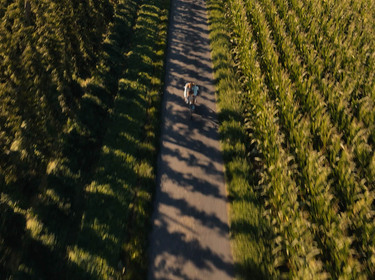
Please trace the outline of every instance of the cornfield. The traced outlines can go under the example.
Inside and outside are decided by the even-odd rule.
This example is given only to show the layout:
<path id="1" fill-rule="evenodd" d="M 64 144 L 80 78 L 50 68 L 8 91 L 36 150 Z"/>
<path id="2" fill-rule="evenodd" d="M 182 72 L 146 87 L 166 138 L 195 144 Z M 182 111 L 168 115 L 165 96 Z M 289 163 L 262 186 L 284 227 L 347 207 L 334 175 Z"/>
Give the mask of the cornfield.
<path id="1" fill-rule="evenodd" d="M 257 191 L 265 206 L 264 217 L 272 230 L 269 243 L 271 254 L 267 268 L 270 275 L 277 278 L 308 279 L 373 279 L 375 272 L 375 224 L 374 220 L 375 162 L 375 66 L 375 1 L 357 0 L 336 1 L 332 0 L 226 0 L 226 10 L 231 32 L 232 54 L 241 83 L 241 99 L 246 109 L 244 113 L 246 129 L 250 140 L 247 146 L 249 158 L 259 179 Z"/>

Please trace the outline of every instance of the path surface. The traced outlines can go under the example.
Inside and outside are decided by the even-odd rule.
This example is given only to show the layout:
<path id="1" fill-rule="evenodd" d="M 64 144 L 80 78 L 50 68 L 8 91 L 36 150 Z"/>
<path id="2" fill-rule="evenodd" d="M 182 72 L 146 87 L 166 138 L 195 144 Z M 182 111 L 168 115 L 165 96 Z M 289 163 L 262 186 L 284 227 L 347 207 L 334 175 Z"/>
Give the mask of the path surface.
<path id="1" fill-rule="evenodd" d="M 155 209 L 152 221 L 153 229 L 150 238 L 150 254 L 149 279 L 213 279 L 218 280 L 234 278 L 233 262 L 229 240 L 229 230 L 222 158 L 220 150 L 215 100 L 215 92 L 208 31 L 206 5 L 204 0 L 172 0 L 172 4 L 165 90 L 164 95 L 161 146 L 158 164 L 158 187 L 155 198 Z M 183 87 L 186 81 L 194 81 L 200 86 L 201 92 L 198 101 L 197 111 L 192 120 L 188 119 L 188 109 L 183 100 Z"/>

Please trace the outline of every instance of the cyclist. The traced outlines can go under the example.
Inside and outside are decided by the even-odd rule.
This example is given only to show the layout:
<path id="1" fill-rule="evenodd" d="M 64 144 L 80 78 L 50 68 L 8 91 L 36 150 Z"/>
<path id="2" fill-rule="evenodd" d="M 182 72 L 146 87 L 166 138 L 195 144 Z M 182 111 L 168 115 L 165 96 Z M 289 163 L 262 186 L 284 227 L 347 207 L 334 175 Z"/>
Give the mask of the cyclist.
<path id="1" fill-rule="evenodd" d="M 191 82 L 187 83 L 186 83 L 184 87 L 184 98 L 186 103 L 188 103 L 188 99 L 192 97 L 193 99 L 193 104 L 197 103 L 196 102 L 196 98 L 198 94 L 199 88 L 195 83 Z"/>

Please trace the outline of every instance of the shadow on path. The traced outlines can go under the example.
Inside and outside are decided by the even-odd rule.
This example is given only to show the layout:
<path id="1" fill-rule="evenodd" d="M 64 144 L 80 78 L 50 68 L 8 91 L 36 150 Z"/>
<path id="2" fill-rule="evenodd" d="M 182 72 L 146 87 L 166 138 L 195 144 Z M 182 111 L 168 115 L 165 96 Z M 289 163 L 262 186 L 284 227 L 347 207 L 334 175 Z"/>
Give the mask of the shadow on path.
<path id="1" fill-rule="evenodd" d="M 150 237 L 150 254 L 149 279 L 232 279 L 234 275 L 233 263 L 229 241 L 229 228 L 227 214 L 227 206 L 222 157 L 220 149 L 214 84 L 205 1 L 177 0 L 172 2 L 166 77 L 163 105 L 161 144 L 158 166 L 158 174 L 153 221 L 153 230 Z M 200 88 L 196 113 L 190 121 L 188 109 L 183 100 L 183 87 L 187 81 L 196 82 Z"/>

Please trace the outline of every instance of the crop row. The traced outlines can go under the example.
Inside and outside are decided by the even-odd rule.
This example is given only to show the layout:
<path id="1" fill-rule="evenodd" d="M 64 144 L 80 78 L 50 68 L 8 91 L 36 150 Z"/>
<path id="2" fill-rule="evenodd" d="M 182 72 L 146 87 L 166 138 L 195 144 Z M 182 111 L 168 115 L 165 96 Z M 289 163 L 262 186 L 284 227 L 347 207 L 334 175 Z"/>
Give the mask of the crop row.
<path id="1" fill-rule="evenodd" d="M 281 107 L 280 118 L 289 136 L 289 142 L 294 154 L 296 155 L 296 162 L 299 167 L 301 179 L 300 188 L 305 190 L 306 195 L 302 199 L 308 201 L 310 213 L 314 223 L 318 223 L 316 228 L 324 230 L 317 232 L 318 238 L 329 264 L 328 270 L 335 275 L 341 273 L 340 270 L 345 271 L 353 270 L 359 272 L 358 268 L 354 269 L 354 264 L 349 270 L 348 263 L 348 259 L 354 259 L 350 250 L 350 242 L 343 232 L 345 227 L 348 222 L 345 216 L 341 216 L 338 220 L 336 214 L 332 209 L 329 188 L 329 186 L 319 186 L 319 183 L 327 184 L 327 179 L 330 176 L 331 170 L 325 166 L 325 160 L 324 155 L 319 156 L 321 159 L 315 162 L 319 163 L 323 163 L 323 165 L 311 167 L 311 160 L 315 161 L 317 158 L 316 153 L 312 148 L 313 144 L 311 140 L 310 129 L 314 124 L 309 119 L 314 116 L 303 115 L 303 109 L 299 107 L 295 100 L 294 93 L 298 93 L 288 84 L 292 84 L 288 76 L 284 71 L 283 67 L 278 63 L 279 59 L 279 55 L 274 50 L 274 42 L 266 35 L 271 33 L 267 26 L 266 20 L 264 16 L 264 12 L 258 4 L 252 5 L 248 2 L 248 10 L 254 20 L 253 25 L 257 27 L 258 43 L 263 46 L 260 56 L 264 64 L 269 66 L 265 68 L 271 70 L 264 74 L 269 76 L 268 87 L 274 90 L 274 95 Z M 293 125 L 300 120 L 303 120 L 302 125 Z M 337 246 L 338 241 L 346 245 L 341 247 Z M 325 173 L 327 178 L 323 179 Z M 318 196 L 323 193 L 323 197 Z"/>
<path id="2" fill-rule="evenodd" d="M 306 41 L 305 52 L 311 44 L 318 61 L 313 62 L 323 64 L 321 69 L 319 81 L 329 81 L 329 90 L 336 92 L 336 100 L 341 102 L 340 106 L 331 108 L 343 112 L 339 115 L 344 126 L 351 123 L 352 113 L 359 119 L 358 124 L 363 123 L 371 137 L 371 143 L 374 144 L 374 124 L 375 116 L 374 97 L 375 83 L 374 79 L 375 61 L 375 49 L 373 32 L 369 23 L 374 20 L 369 12 L 369 1 L 341 1 L 334 5 L 324 4 L 318 1 L 308 1 L 304 4 L 298 1 L 291 0 L 287 3 L 284 2 L 281 6 L 284 14 L 291 15 L 296 21 L 291 22 L 294 27 L 299 23 L 297 34 L 301 33 L 300 37 Z M 353 138 L 353 130 L 343 127 L 350 138 L 350 131 Z M 297 17 L 292 14 L 296 13 Z M 288 4 L 290 8 L 288 12 Z"/>
<path id="3" fill-rule="evenodd" d="M 249 120 L 251 136 L 260 148 L 263 144 L 257 140 L 256 133 L 259 119 L 252 120 L 262 114 L 259 108 L 254 105 L 260 94 L 267 95 L 262 102 L 267 101 L 277 113 L 278 130 L 283 136 L 281 145 L 290 160 L 284 163 L 298 192 L 297 202 L 302 209 L 308 212 L 305 222 L 311 221 L 308 227 L 312 232 L 320 253 L 314 261 L 324 260 L 323 271 L 327 271 L 335 278 L 364 278 L 372 273 L 374 253 L 374 227 L 372 211 L 373 193 L 371 186 L 373 178 L 374 157 L 369 140 L 369 129 L 353 115 L 349 103 L 350 97 L 339 98 L 335 90 L 346 87 L 348 83 L 341 83 L 339 79 L 331 79 L 329 75 L 332 64 L 320 57 L 312 42 L 305 40 L 310 34 L 306 34 L 307 26 L 299 26 L 296 14 L 290 10 L 287 1 L 277 0 L 277 6 L 270 0 L 257 1 L 230 1 L 235 37 L 235 51 L 239 73 L 243 77 L 244 87 L 247 91 L 249 110 L 247 114 Z M 288 263 L 290 277 L 297 277 L 304 267 L 293 267 Z M 279 186 L 271 185 L 272 192 Z M 260 149 L 264 158 L 266 150 Z M 261 93 L 254 91 L 254 86 Z M 328 46 L 320 45 L 322 49 Z M 341 129 L 345 135 L 340 134 Z"/>
<path id="4" fill-rule="evenodd" d="M 373 200 L 373 186 L 371 187 L 373 180 L 373 176 L 370 175 L 374 173 L 373 165 L 369 164 L 368 166 L 363 165 L 354 170 L 359 174 L 359 178 L 363 178 L 367 179 L 361 185 L 357 186 L 354 193 L 350 194 L 351 200 L 351 205 L 348 209 L 348 216 L 352 222 L 351 228 L 353 232 L 355 232 L 359 250 L 361 253 L 361 259 L 365 259 L 364 264 L 370 265 L 372 261 L 370 261 L 374 254 L 374 241 L 373 237 L 374 235 L 373 210 L 370 208 Z M 347 150 L 352 152 L 358 159 L 364 154 L 368 154 L 370 150 L 366 144 L 360 141 L 361 137 L 357 137 L 357 141 L 347 145 Z M 288 66 L 291 70 L 294 66 L 299 67 L 295 63 L 293 64 L 295 57 L 292 56 L 298 51 L 289 49 L 284 49 L 283 52 L 288 54 L 289 59 L 287 64 L 292 66 Z M 284 41 L 288 39 L 287 35 L 281 38 Z M 295 22 L 297 21 L 290 20 L 290 22 Z M 367 267 L 369 271 L 372 268 Z"/>
<path id="5" fill-rule="evenodd" d="M 324 100 L 327 104 L 326 107 L 336 128 L 343 133 L 343 138 L 349 147 L 352 146 L 352 150 L 355 155 L 354 159 L 357 164 L 360 177 L 366 178 L 368 183 L 373 182 L 375 173 L 374 164 L 375 159 L 372 148 L 369 144 L 369 137 L 373 128 L 364 126 L 362 121 L 353 116 L 349 92 L 353 90 L 353 86 L 345 85 L 345 81 L 339 83 L 333 79 L 328 78 L 338 73 L 329 74 L 323 69 L 329 69 L 329 64 L 332 59 L 319 57 L 319 49 L 326 50 L 332 49 L 328 45 L 318 46 L 314 41 L 314 34 L 319 32 L 313 29 L 316 28 L 314 24 L 310 27 L 311 33 L 304 33 L 298 25 L 299 19 L 293 11 L 289 11 L 288 16 L 284 16 L 285 24 L 296 47 L 296 51 L 301 55 L 301 60 L 306 65 L 307 75 L 311 77 L 313 82 L 321 93 Z M 285 1 L 277 1 L 279 8 L 280 15 L 285 15 L 287 7 Z M 350 75 L 345 75 L 344 80 L 348 81 Z M 339 57 L 338 54 L 335 58 Z"/>
<path id="6" fill-rule="evenodd" d="M 343 81 L 339 83 L 328 76 L 336 76 L 338 72 L 343 72 L 342 68 L 332 73 L 324 73 L 321 69 L 329 69 L 330 61 L 337 59 L 347 52 L 342 50 L 350 48 L 350 45 L 346 45 L 339 49 L 340 53 L 336 53 L 333 60 L 329 58 L 324 54 L 333 48 L 338 48 L 321 42 L 319 47 L 314 41 L 315 34 L 320 34 L 320 29 L 314 23 L 310 29 L 310 33 L 303 33 L 296 23 L 300 20 L 291 10 L 285 20 L 298 50 L 305 61 L 310 73 L 318 74 L 314 77 L 314 81 L 325 98 L 332 118 L 336 122 L 336 126 L 343 131 L 344 137 L 349 145 L 353 145 L 357 163 L 360 166 L 359 171 L 364 173 L 362 177 L 366 178 L 369 184 L 375 181 L 375 156 L 373 152 L 374 116 L 375 112 L 372 101 L 366 96 L 360 100 L 355 100 L 348 93 L 356 91 L 356 81 L 362 80 L 359 76 L 373 75 L 374 71 L 370 69 L 365 70 L 361 69 L 356 69 L 348 70 Z M 278 1 L 280 9 L 285 11 L 286 5 L 284 1 Z M 360 113 L 358 120 L 352 113 L 358 106 Z M 322 49 L 322 57 L 319 56 L 319 49 Z M 356 63 L 362 65 L 361 61 L 359 58 Z M 340 61 L 349 60 L 342 58 Z M 369 50 L 369 47 L 364 48 Z M 323 42 L 327 41 L 322 39 Z"/>
<path id="7" fill-rule="evenodd" d="M 235 53 L 239 71 L 243 79 L 243 85 L 247 95 L 248 111 L 246 115 L 248 119 L 247 124 L 253 142 L 252 155 L 262 167 L 260 171 L 261 175 L 260 186 L 259 186 L 267 207 L 265 215 L 272 227 L 273 233 L 272 251 L 269 269 L 272 276 L 283 272 L 286 268 L 290 277 L 299 277 L 303 278 L 310 277 L 321 277 L 325 274 L 321 262 L 317 256 L 320 252 L 313 238 L 311 226 L 307 219 L 307 215 L 298 199 L 298 186 L 294 179 L 297 171 L 293 163 L 293 159 L 284 148 L 285 144 L 285 136 L 281 131 L 277 119 L 278 111 L 277 104 L 269 98 L 268 90 L 262 75 L 260 63 L 257 61 L 258 51 L 247 17 L 243 1 L 233 0 L 230 4 L 232 22 L 236 46 Z M 255 157 L 260 154 L 259 158 Z"/>

